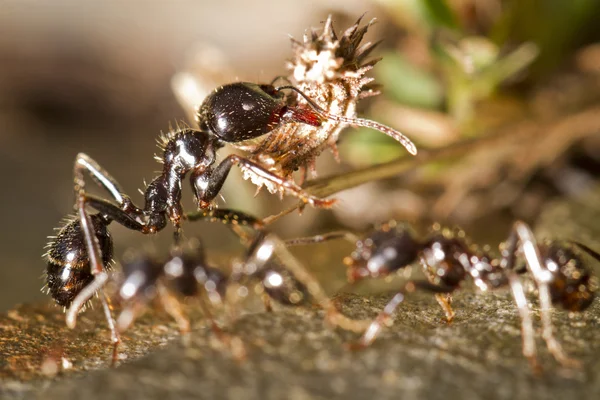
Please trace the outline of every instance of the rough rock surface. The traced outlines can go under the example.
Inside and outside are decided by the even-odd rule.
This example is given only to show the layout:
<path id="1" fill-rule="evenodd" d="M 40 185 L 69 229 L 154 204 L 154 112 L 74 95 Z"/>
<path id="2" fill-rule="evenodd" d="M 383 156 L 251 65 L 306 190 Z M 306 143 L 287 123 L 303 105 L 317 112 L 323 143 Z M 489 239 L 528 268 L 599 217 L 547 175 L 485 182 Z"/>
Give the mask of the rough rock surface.
<path id="1" fill-rule="evenodd" d="M 410 297 L 395 316 L 394 324 L 368 349 L 359 352 L 345 351 L 344 344 L 356 338 L 354 334 L 330 329 L 324 325 L 322 311 L 310 309 L 278 309 L 272 313 L 261 312 L 244 315 L 226 329 L 243 340 L 247 353 L 245 362 L 236 361 L 226 347 L 212 335 L 197 311 L 190 307 L 194 328 L 189 345 L 184 347 L 174 325 L 160 312 L 148 312 L 124 338 L 121 354 L 125 357 L 116 368 L 109 368 L 108 332 L 98 310 L 83 315 L 75 332 L 66 329 L 59 309 L 45 305 L 20 307 L 0 317 L 0 398 L 41 398 L 48 400 L 72 398 L 99 399 L 185 399 L 189 398 L 224 399 L 361 399 L 365 398 L 440 399 L 494 399 L 599 398 L 600 391 L 600 300 L 596 300 L 585 313 L 573 315 L 560 311 L 553 313 L 556 332 L 568 354 L 583 362 L 582 369 L 566 369 L 553 360 L 539 335 L 537 342 L 543 373 L 536 375 L 522 355 L 518 314 L 508 292 L 481 294 L 466 289 L 455 297 L 456 320 L 450 325 L 442 322 L 442 313 L 433 297 L 420 294 Z M 600 194 L 596 193 L 584 202 L 570 207 L 563 203 L 543 214 L 537 230 L 547 233 L 589 230 L 593 238 L 598 238 Z M 366 296 L 344 295 L 338 298 L 341 309 L 354 318 L 370 318 L 383 307 L 389 295 Z M 53 377 L 63 355 L 73 366 Z M 586 213 L 586 219 L 579 220 L 571 214 Z M 533 310 L 539 328 L 538 308 L 534 303 Z M 599 247 L 596 239 L 589 245 Z M 593 265 L 597 274 L 600 266 Z"/>

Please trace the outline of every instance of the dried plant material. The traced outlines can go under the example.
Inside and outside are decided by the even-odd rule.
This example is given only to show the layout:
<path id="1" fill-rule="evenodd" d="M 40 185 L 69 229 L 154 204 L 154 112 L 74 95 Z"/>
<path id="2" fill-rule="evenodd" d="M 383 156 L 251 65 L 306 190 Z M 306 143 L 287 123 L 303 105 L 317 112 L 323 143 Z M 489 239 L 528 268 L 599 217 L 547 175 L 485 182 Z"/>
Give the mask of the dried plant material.
<path id="1" fill-rule="evenodd" d="M 369 85 L 373 79 L 365 75 L 378 60 L 367 61 L 368 57 L 377 43 L 361 42 L 373 20 L 366 25 L 360 27 L 360 19 L 340 36 L 335 33 L 331 16 L 326 21 L 321 32 L 313 30 L 306 34 L 301 42 L 292 38 L 293 57 L 288 63 L 287 67 L 290 72 L 289 81 L 329 114 L 352 118 L 356 118 L 356 106 L 359 100 L 379 93 Z M 335 120 L 325 120 L 320 127 L 303 124 L 287 124 L 278 128 L 269 135 L 235 146 L 252 154 L 251 158 L 278 175 L 287 177 L 300 168 L 314 170 L 314 162 L 324 149 L 330 148 L 337 157 L 336 145 L 340 132 L 348 125 Z M 245 172 L 245 178 L 260 186 L 266 186 L 270 192 L 276 193 L 277 188 L 255 175 Z M 299 98 L 299 104 L 309 107 L 303 98 Z"/>

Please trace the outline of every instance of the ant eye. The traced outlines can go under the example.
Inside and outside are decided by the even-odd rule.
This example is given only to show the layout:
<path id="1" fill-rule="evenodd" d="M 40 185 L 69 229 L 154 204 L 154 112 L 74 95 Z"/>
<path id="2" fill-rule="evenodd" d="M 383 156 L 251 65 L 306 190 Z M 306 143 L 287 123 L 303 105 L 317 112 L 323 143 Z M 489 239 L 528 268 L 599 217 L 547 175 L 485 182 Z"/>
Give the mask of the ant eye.
<path id="1" fill-rule="evenodd" d="M 201 125 L 207 127 L 210 132 L 225 142 L 238 142 L 259 137 L 271 131 L 280 124 L 281 118 L 285 111 L 286 107 L 283 97 L 278 95 L 274 90 L 269 90 L 270 86 L 239 82 L 222 86 L 210 95 L 206 99 L 198 109 L 197 118 Z"/>

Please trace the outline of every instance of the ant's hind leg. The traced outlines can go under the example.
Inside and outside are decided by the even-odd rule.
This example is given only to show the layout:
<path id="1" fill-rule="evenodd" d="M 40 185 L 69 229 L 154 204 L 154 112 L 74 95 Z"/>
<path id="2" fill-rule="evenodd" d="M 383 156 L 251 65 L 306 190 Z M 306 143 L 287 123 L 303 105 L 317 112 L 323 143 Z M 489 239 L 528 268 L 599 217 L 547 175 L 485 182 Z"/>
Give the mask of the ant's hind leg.
<path id="1" fill-rule="evenodd" d="M 77 199 L 81 194 L 85 193 L 85 187 L 84 172 L 88 172 L 89 174 L 97 185 L 105 189 L 118 204 L 120 207 L 127 208 L 133 208 L 130 199 L 123 191 L 115 179 L 103 168 L 94 160 L 85 153 L 79 153 L 76 157 L 74 165 L 74 190 Z"/>
<path id="2" fill-rule="evenodd" d="M 578 367 L 580 362 L 568 357 L 562 348 L 560 342 L 556 339 L 554 335 L 551 317 L 552 311 L 552 300 L 550 292 L 549 283 L 551 279 L 551 273 L 542 267 L 542 261 L 535 238 L 528 225 L 518 220 L 514 225 L 508 240 L 508 251 L 514 251 L 519 241 L 525 258 L 527 266 L 535 281 L 538 289 L 538 296 L 541 309 L 542 331 L 542 335 L 550 352 L 562 365 L 572 367 Z"/>

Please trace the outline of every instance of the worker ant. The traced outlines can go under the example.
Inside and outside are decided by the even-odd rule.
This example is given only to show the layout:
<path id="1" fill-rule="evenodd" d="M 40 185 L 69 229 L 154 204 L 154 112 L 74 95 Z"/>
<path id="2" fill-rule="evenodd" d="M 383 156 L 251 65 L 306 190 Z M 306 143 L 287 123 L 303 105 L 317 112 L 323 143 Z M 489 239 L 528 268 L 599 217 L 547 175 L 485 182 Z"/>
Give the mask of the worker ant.
<path id="1" fill-rule="evenodd" d="M 434 293 L 444 312 L 449 323 L 455 316 L 451 306 L 451 295 L 468 278 L 472 279 L 478 289 L 484 291 L 509 286 L 520 314 L 523 343 L 523 352 L 534 368 L 538 370 L 533 324 L 524 289 L 519 274 L 529 272 L 535 284 L 541 309 L 542 335 L 550 352 L 559 363 L 568 366 L 577 366 L 578 362 L 568 357 L 554 335 L 551 319 L 552 304 L 573 312 L 586 310 L 593 301 L 598 284 L 597 279 L 592 276 L 581 257 L 581 251 L 600 261 L 600 254 L 580 243 L 551 241 L 538 245 L 528 225 L 521 221 L 515 222 L 505 243 L 501 248 L 501 258 L 495 258 L 470 246 L 464 238 L 464 233 L 437 229 L 422 240 L 417 238 L 408 225 L 392 221 L 377 227 L 362 240 L 348 232 L 337 232 L 311 237 L 288 240 L 285 245 L 311 244 L 338 238 L 345 238 L 355 243 L 355 250 L 344 261 L 348 268 L 348 281 L 354 282 L 366 279 L 384 277 L 419 261 L 428 279 L 424 280 L 410 280 L 394 295 L 353 348 L 361 348 L 371 345 L 395 310 L 404 300 L 407 294 L 420 289 Z M 525 265 L 521 267 L 517 265 L 517 255 L 524 256 Z"/>
<path id="2" fill-rule="evenodd" d="M 252 241 L 242 262 L 235 262 L 230 273 L 207 263 L 204 251 L 199 242 L 187 243 L 185 248 L 179 245 L 174 246 L 168 258 L 161 259 L 144 254 L 133 257 L 123 263 L 124 278 L 119 286 L 118 295 L 125 307 L 117 319 L 116 325 L 118 332 L 123 332 L 131 325 L 147 303 L 157 298 L 166 310 L 178 324 L 183 336 L 190 332 L 190 323 L 182 311 L 178 297 L 192 297 L 197 299 L 205 316 L 209 319 L 213 332 L 224 342 L 229 344 L 232 338 L 224 333 L 215 321 L 211 309 L 215 306 L 234 303 L 240 298 L 240 293 L 246 294 L 254 292 L 262 293 L 266 311 L 271 311 L 271 300 L 286 306 L 303 306 L 314 300 L 327 311 L 327 320 L 337 326 L 357 332 L 365 331 L 368 321 L 351 320 L 340 313 L 324 293 L 319 284 L 286 249 L 282 241 L 275 235 L 260 230 Z M 243 358 L 243 353 L 238 350 L 236 357 Z"/>

